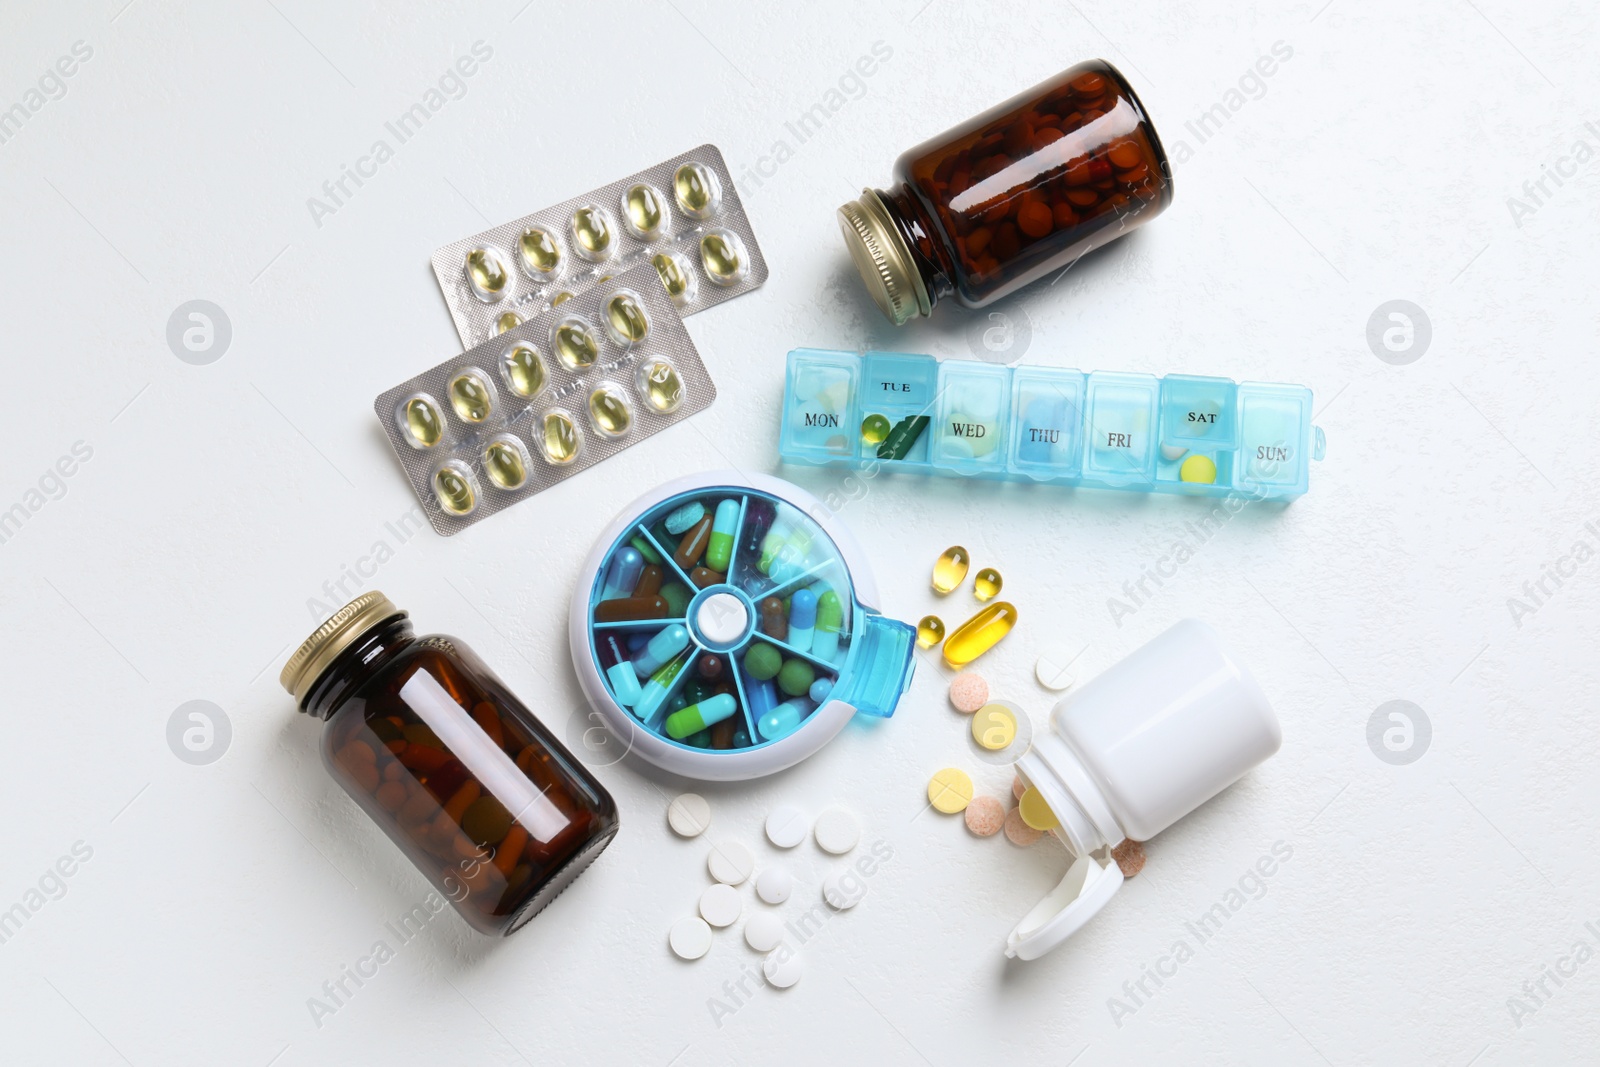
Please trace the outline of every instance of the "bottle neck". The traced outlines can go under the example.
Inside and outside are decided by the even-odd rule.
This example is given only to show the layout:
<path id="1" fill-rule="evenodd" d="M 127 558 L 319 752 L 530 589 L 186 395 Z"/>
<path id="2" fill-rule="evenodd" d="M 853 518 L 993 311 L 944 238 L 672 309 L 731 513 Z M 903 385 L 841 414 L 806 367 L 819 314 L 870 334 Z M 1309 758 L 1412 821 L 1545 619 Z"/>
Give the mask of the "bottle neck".
<path id="1" fill-rule="evenodd" d="M 891 190 L 875 190 L 926 290 L 929 313 L 941 298 L 954 292 L 954 267 L 946 242 L 938 237 L 939 231 L 908 183 L 902 183 Z"/>
<path id="2" fill-rule="evenodd" d="M 380 622 L 370 628 L 340 653 L 311 686 L 300 706 L 301 711 L 324 720 L 330 718 L 345 702 L 354 691 L 402 649 L 414 642 L 414 632 L 408 617 L 403 612 Z"/>
<path id="3" fill-rule="evenodd" d="M 1061 833 L 1076 856 L 1085 856 L 1099 848 L 1118 845 L 1127 837 L 1104 794 L 1070 744 L 1055 732 L 1037 738 L 1030 750 L 1018 761 L 1017 768 L 1029 784 L 1038 790 L 1061 824 Z"/>

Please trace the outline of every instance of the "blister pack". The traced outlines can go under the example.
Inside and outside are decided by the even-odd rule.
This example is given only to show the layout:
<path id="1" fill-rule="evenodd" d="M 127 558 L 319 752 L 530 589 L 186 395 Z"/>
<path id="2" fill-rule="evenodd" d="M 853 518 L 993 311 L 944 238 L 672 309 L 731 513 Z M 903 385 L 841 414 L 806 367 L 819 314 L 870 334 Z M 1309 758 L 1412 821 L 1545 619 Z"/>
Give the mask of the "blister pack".
<path id="1" fill-rule="evenodd" d="M 625 449 L 710 405 L 716 389 L 654 268 L 644 264 L 536 314 L 522 324 L 378 395 L 373 407 L 435 531 L 446 537 Z"/>
<path id="2" fill-rule="evenodd" d="M 683 316 L 759 287 L 766 279 L 768 270 L 719 149 L 707 144 L 569 200 L 442 247 L 432 257 L 432 266 L 459 334 L 468 348 L 508 331 L 547 308 L 557 306 L 591 286 L 643 263 L 654 268 L 653 286 L 666 292 Z"/>

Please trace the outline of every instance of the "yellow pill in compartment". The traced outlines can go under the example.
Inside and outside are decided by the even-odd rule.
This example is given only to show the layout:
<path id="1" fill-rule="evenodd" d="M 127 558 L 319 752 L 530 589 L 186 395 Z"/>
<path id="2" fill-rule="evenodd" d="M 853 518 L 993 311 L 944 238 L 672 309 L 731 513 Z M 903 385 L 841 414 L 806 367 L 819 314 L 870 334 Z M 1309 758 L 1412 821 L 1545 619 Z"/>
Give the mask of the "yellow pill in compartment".
<path id="1" fill-rule="evenodd" d="M 944 768 L 934 774 L 930 780 L 927 791 L 929 803 L 937 811 L 947 814 L 955 814 L 964 810 L 974 797 L 974 787 L 969 775 L 957 768 Z"/>
<path id="2" fill-rule="evenodd" d="M 976 598 L 980 601 L 989 601 L 1001 591 L 1003 584 L 1003 578 L 998 570 L 991 568 L 984 568 L 975 575 L 973 591 Z"/>
<path id="3" fill-rule="evenodd" d="M 541 440 L 543 452 L 550 463 L 557 465 L 563 465 L 575 459 L 581 446 L 577 428 L 570 417 L 563 412 L 547 412 L 543 421 Z"/>
<path id="4" fill-rule="evenodd" d="M 892 427 L 888 418 L 881 414 L 874 413 L 866 416 L 861 423 L 860 431 L 862 442 L 867 445 L 872 446 L 879 444 L 887 437 Z"/>
<path id="5" fill-rule="evenodd" d="M 1199 454 L 1192 454 L 1184 460 L 1179 469 L 1180 480 L 1187 483 L 1202 484 L 1215 484 L 1217 473 L 1216 463 L 1209 457 Z"/>
<path id="6" fill-rule="evenodd" d="M 1005 705 L 992 703 L 980 708 L 972 717 L 971 731 L 974 741 L 988 751 L 998 751 L 1007 747 L 1015 740 L 1018 728 L 1015 716 Z"/>
<path id="7" fill-rule="evenodd" d="M 1009 602 L 999 601 L 985 606 L 948 636 L 944 645 L 944 660 L 950 667 L 961 667 L 972 662 L 993 648 L 1014 628 L 1018 619 L 1017 608 Z"/>

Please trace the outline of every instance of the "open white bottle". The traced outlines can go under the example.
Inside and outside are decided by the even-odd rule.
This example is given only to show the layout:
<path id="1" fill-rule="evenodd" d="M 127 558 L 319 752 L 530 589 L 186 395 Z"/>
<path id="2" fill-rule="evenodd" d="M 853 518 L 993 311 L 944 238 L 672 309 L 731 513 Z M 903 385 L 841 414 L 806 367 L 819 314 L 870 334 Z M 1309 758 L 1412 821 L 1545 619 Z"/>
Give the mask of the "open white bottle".
<path id="1" fill-rule="evenodd" d="M 1061 824 L 1055 832 L 1076 857 L 1061 883 L 1032 909 L 1007 938 L 1006 956 L 1034 960 L 1061 943 L 1109 903 L 1124 880 L 1109 851 L 1125 839 L 1148 840 L 1206 802 L 1277 751 L 1283 740 L 1278 720 L 1253 676 L 1228 651 L 1215 631 L 1200 620 L 1184 619 L 1058 703 L 1051 714 L 1050 728 L 1016 764 L 1021 779 L 1039 792 Z"/>

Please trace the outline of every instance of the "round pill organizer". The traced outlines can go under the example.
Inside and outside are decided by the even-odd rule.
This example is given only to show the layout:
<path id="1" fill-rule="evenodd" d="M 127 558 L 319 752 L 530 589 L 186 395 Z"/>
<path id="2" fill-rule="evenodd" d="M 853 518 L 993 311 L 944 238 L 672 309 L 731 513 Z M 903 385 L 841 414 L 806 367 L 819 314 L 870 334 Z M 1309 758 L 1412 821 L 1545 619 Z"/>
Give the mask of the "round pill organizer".
<path id="1" fill-rule="evenodd" d="M 692 475 L 660 486 L 625 508 L 598 540 L 582 570 L 569 615 L 569 637 L 577 676 L 588 700 L 627 749 L 671 772 L 703 780 L 744 780 L 784 769 L 815 753 L 858 712 L 889 718 L 910 682 L 914 665 L 915 627 L 883 616 L 873 607 L 878 593 L 861 547 L 816 498 L 790 483 L 771 477 L 724 471 Z"/>

